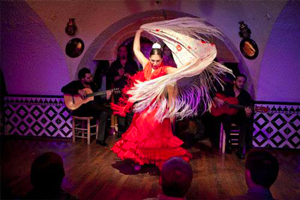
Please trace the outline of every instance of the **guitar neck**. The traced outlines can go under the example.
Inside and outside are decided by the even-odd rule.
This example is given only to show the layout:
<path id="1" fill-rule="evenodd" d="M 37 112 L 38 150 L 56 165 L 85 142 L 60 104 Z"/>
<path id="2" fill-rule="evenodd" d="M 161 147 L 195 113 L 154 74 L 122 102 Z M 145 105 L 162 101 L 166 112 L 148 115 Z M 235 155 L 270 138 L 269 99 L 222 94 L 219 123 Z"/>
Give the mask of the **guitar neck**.
<path id="1" fill-rule="evenodd" d="M 106 91 L 101 91 L 92 93 L 86 95 L 86 97 L 91 97 L 101 95 L 106 94 Z"/>
<path id="2" fill-rule="evenodd" d="M 105 93 L 105 96 L 107 91 L 101 91 L 92 93 L 86 95 L 86 97 L 91 97 L 100 95 L 104 95 Z M 119 88 L 115 88 L 111 90 L 113 91 L 111 92 L 115 93 L 119 91 Z"/>
<path id="3" fill-rule="evenodd" d="M 243 109 L 247 107 L 251 107 L 250 106 L 238 105 L 228 104 L 228 105 L 230 108 Z"/>

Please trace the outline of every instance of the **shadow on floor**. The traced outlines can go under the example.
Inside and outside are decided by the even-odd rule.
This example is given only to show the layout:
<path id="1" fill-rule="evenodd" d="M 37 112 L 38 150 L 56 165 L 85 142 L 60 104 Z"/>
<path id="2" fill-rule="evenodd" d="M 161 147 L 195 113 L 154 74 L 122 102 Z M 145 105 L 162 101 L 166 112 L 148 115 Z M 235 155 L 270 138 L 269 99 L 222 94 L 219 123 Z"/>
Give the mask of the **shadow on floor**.
<path id="1" fill-rule="evenodd" d="M 145 174 L 151 174 L 149 175 L 159 176 L 160 174 L 160 170 L 154 165 L 147 164 L 142 166 L 141 165 L 141 169 L 137 171 L 136 169 L 135 171 L 135 163 L 131 160 L 123 160 L 125 161 L 120 160 L 118 161 L 117 161 L 113 164 L 111 166 L 116 169 L 119 170 L 120 173 L 127 175 Z"/>

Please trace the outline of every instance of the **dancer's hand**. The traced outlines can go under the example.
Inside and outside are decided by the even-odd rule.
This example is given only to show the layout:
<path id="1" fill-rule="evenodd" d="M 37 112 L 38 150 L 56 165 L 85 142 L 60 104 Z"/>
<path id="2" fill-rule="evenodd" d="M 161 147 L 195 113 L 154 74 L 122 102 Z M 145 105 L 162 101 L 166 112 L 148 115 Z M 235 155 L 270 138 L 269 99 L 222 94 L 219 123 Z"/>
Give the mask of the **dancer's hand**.
<path id="1" fill-rule="evenodd" d="M 141 51 L 141 47 L 140 42 L 141 33 L 143 32 L 143 29 L 140 29 L 136 32 L 133 44 L 133 50 L 136 57 L 139 62 L 143 67 L 144 68 L 149 61 L 144 55 Z"/>
<path id="2" fill-rule="evenodd" d="M 112 90 L 107 90 L 106 92 L 106 96 L 107 100 L 110 99 L 110 98 L 112 94 Z"/>
<path id="3" fill-rule="evenodd" d="M 171 117 L 170 120 L 171 125 L 172 124 L 175 123 L 175 117 Z"/>
<path id="4" fill-rule="evenodd" d="M 122 68 L 118 70 L 119 76 L 123 76 L 124 74 L 124 69 Z"/>

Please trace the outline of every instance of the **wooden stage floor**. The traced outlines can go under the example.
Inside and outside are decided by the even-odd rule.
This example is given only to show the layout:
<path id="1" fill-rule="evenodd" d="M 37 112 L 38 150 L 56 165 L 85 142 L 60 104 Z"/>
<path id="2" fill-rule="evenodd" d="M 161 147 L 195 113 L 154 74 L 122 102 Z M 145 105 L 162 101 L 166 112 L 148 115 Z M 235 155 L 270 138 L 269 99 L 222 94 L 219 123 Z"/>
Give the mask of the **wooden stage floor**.
<path id="1" fill-rule="evenodd" d="M 157 168 L 153 166 L 146 166 L 139 172 L 134 171 L 132 163 L 121 161 L 109 148 L 105 148 L 96 144 L 94 139 L 89 147 L 84 140 L 77 140 L 74 144 L 68 139 L 48 139 L 1 137 L 1 191 L 2 199 L 9 193 L 14 197 L 22 197 L 31 189 L 30 180 L 30 170 L 31 164 L 36 157 L 44 152 L 53 151 L 62 156 L 66 173 L 63 183 L 63 188 L 68 192 L 82 199 L 117 199 L 124 200 L 129 199 L 140 200 L 144 198 L 157 196 L 161 191 L 159 184 L 159 172 Z M 234 153 L 230 155 L 220 153 L 219 149 L 212 148 L 208 140 L 190 144 L 188 150 L 192 153 L 193 158 L 190 162 L 192 166 L 194 174 L 192 185 L 187 195 L 187 199 L 224 199 L 231 196 L 240 195 L 247 192 L 247 187 L 244 178 L 244 161 L 237 159 Z M 280 172 L 277 180 L 271 188 L 273 195 L 276 199 L 300 199 L 299 192 L 300 178 L 299 174 L 300 170 L 300 160 L 299 151 L 295 150 L 291 150 L 267 149 L 272 153 L 277 156 L 280 164 Z M 107 141 L 111 147 L 117 139 L 113 135 L 109 135 Z"/>

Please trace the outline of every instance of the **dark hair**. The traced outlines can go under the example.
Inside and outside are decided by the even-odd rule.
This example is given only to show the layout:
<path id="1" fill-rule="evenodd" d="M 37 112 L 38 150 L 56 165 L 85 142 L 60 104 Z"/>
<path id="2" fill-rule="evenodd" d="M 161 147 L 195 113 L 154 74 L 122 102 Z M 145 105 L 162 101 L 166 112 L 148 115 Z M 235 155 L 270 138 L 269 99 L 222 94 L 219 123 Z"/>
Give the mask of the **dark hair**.
<path id="1" fill-rule="evenodd" d="M 164 194 L 168 196 L 175 197 L 184 197 L 191 185 L 192 180 L 193 176 L 193 172 L 191 166 L 181 158 L 177 157 L 173 157 L 164 163 L 161 173 L 162 183 L 162 189 Z"/>
<path id="2" fill-rule="evenodd" d="M 91 73 L 90 69 L 86 68 L 83 68 L 79 70 L 78 74 L 78 78 L 80 79 L 85 78 L 85 75 Z"/>
<path id="3" fill-rule="evenodd" d="M 262 186 L 266 188 L 268 188 L 274 183 L 277 178 L 279 169 L 279 164 L 277 159 L 273 155 L 268 152 L 264 151 L 255 151 L 248 154 L 246 162 L 246 169 L 250 171 L 252 181 L 256 184 Z"/>
<path id="4" fill-rule="evenodd" d="M 238 77 L 244 77 L 246 80 L 247 82 L 247 79 L 246 75 L 242 74 L 237 74 L 234 80 L 237 80 Z"/>
<path id="5" fill-rule="evenodd" d="M 151 53 L 150 51 L 150 56 L 155 55 L 159 55 L 162 59 L 163 57 L 163 51 L 161 49 L 157 48 L 152 48 Z"/>
<path id="6" fill-rule="evenodd" d="M 94 83 L 99 87 L 97 88 L 101 88 L 102 82 L 102 76 L 106 75 L 107 73 L 107 71 L 109 67 L 109 61 L 107 60 L 101 60 L 97 62 L 99 63 L 98 64 L 94 75 Z"/>
<path id="7" fill-rule="evenodd" d="M 34 187 L 47 188 L 51 188 L 60 187 L 61 184 L 64 176 L 65 176 L 65 173 L 63 165 L 63 161 L 61 157 L 57 154 L 53 152 L 47 152 L 37 157 L 33 162 L 31 168 L 31 183 Z"/>
<path id="8" fill-rule="evenodd" d="M 128 52 L 128 47 L 125 45 L 121 44 L 118 48 L 118 50 L 117 48 L 118 53 L 121 47 L 125 47 Z"/>
<path id="9" fill-rule="evenodd" d="M 165 44 L 162 49 L 164 50 L 161 52 L 164 52 L 165 48 L 169 49 L 170 53 L 170 56 L 174 61 L 173 54 L 170 48 Z M 164 57 L 164 54 L 163 55 Z"/>

